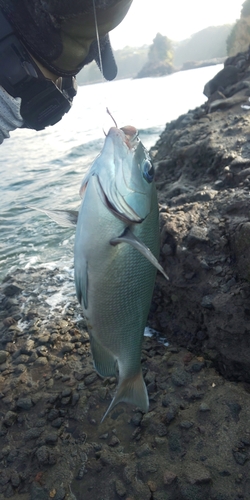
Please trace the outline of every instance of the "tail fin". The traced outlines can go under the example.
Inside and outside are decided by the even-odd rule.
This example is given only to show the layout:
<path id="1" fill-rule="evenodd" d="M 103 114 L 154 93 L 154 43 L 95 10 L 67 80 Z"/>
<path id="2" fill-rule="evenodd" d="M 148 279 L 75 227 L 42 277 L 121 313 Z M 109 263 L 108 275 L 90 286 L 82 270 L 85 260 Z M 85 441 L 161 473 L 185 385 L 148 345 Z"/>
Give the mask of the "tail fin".
<path id="1" fill-rule="evenodd" d="M 129 403 L 139 407 L 139 408 L 145 412 L 149 411 L 148 410 L 149 404 L 147 390 L 143 378 L 141 370 L 137 375 L 133 376 L 133 377 L 122 380 L 118 387 L 117 391 L 111 403 L 103 417 L 101 421 L 102 423 L 106 417 L 110 412 L 118 403 L 123 402 Z"/>

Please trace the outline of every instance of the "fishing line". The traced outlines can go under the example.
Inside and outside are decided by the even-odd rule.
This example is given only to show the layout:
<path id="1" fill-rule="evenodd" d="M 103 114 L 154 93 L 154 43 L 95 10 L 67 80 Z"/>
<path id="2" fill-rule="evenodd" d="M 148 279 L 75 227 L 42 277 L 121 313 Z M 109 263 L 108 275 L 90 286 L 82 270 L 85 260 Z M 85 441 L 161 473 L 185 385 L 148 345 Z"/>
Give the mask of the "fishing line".
<path id="1" fill-rule="evenodd" d="M 93 0 L 93 9 L 95 25 L 96 36 L 98 49 L 98 53 L 99 59 L 100 69 L 102 76 L 103 83 L 107 84 L 108 83 L 105 79 L 103 73 L 103 66 L 101 50 L 99 32 L 97 18 L 96 9 L 95 0 Z M 106 113 L 111 117 L 114 122 L 116 127 L 117 127 L 116 121 L 115 120 L 109 110 L 107 106 L 106 107 Z M 104 90 L 106 88 L 106 84 L 104 88 L 103 86 L 103 98 L 104 102 L 106 100 L 107 102 L 107 97 Z M 103 131 L 106 137 L 106 134 L 104 130 L 104 125 L 103 127 Z"/>
<path id="2" fill-rule="evenodd" d="M 93 8 L 94 16 L 95 26 L 97 42 L 100 67 L 100 68 L 102 75 L 103 80 L 105 81 L 103 74 L 102 53 L 101 55 L 101 53 L 100 42 L 98 26 L 97 21 L 96 9 L 95 0 L 93 0 Z"/>

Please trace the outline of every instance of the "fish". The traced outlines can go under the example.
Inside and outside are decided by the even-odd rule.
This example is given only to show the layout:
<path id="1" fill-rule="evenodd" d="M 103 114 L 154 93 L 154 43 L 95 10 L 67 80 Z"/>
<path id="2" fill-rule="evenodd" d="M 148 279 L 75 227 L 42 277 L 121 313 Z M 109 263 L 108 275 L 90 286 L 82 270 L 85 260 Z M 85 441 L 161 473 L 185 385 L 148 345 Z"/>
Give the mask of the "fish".
<path id="1" fill-rule="evenodd" d="M 144 412 L 148 412 L 149 404 L 147 391 L 142 372 L 141 355 L 143 336 L 151 303 L 157 269 L 168 279 L 167 275 L 158 261 L 160 249 L 159 215 L 153 163 L 148 152 L 141 142 L 137 129 L 131 125 L 119 128 L 113 125 L 108 132 L 101 152 L 93 163 L 82 182 L 80 192 L 82 199 L 79 211 L 43 211 L 59 224 L 76 226 L 74 253 L 74 268 L 76 293 L 87 323 L 94 366 L 100 377 L 109 377 L 118 376 L 118 384 L 116 392 L 107 410 L 102 418 L 102 422 L 116 405 L 121 402 L 133 404 Z"/>

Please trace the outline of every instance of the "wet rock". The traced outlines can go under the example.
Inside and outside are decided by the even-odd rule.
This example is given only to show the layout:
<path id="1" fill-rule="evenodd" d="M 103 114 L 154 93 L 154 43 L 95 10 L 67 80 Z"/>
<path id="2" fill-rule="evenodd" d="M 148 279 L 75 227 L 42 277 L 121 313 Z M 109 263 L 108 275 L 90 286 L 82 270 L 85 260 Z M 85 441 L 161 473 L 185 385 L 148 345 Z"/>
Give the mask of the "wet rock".
<path id="1" fill-rule="evenodd" d="M 21 293 L 22 292 L 22 288 L 20 286 L 13 283 L 9 284 L 7 284 L 3 289 L 3 293 L 8 297 L 12 297 Z"/>
<path id="2" fill-rule="evenodd" d="M 6 351 L 0 351 L 0 365 L 6 362 L 8 354 Z"/>
<path id="3" fill-rule="evenodd" d="M 16 405 L 17 403 L 17 408 L 19 408 L 25 410 L 29 410 L 31 409 L 33 405 L 32 402 L 31 397 L 27 396 L 28 397 L 22 397 L 18 399 Z"/>

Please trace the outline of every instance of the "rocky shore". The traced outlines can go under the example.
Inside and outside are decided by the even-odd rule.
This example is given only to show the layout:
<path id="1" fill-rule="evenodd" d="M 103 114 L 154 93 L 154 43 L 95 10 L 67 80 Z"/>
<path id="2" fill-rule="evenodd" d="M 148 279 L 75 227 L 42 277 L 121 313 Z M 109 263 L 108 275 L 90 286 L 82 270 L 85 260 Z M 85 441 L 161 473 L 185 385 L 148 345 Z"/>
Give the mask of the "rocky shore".
<path id="1" fill-rule="evenodd" d="M 237 59 L 229 64 L 237 69 L 237 80 L 229 85 L 221 80 L 205 105 L 169 123 L 152 151 L 156 165 L 162 241 L 161 262 L 170 277 L 169 284 L 158 274 L 149 320 L 150 325 L 161 334 L 143 339 L 142 366 L 150 401 L 150 409 L 147 415 L 127 405 L 118 405 L 101 425 L 100 421 L 117 386 L 114 378 L 101 380 L 93 368 L 86 326 L 74 294 L 74 285 L 72 280 L 72 294 L 55 298 L 69 278 L 58 269 L 34 268 L 18 270 L 7 276 L 0 286 L 0 499 L 29 500 L 250 500 L 250 494 L 250 282 L 250 226 L 249 222 L 250 144 L 250 79 L 246 54 L 244 64 Z"/>

